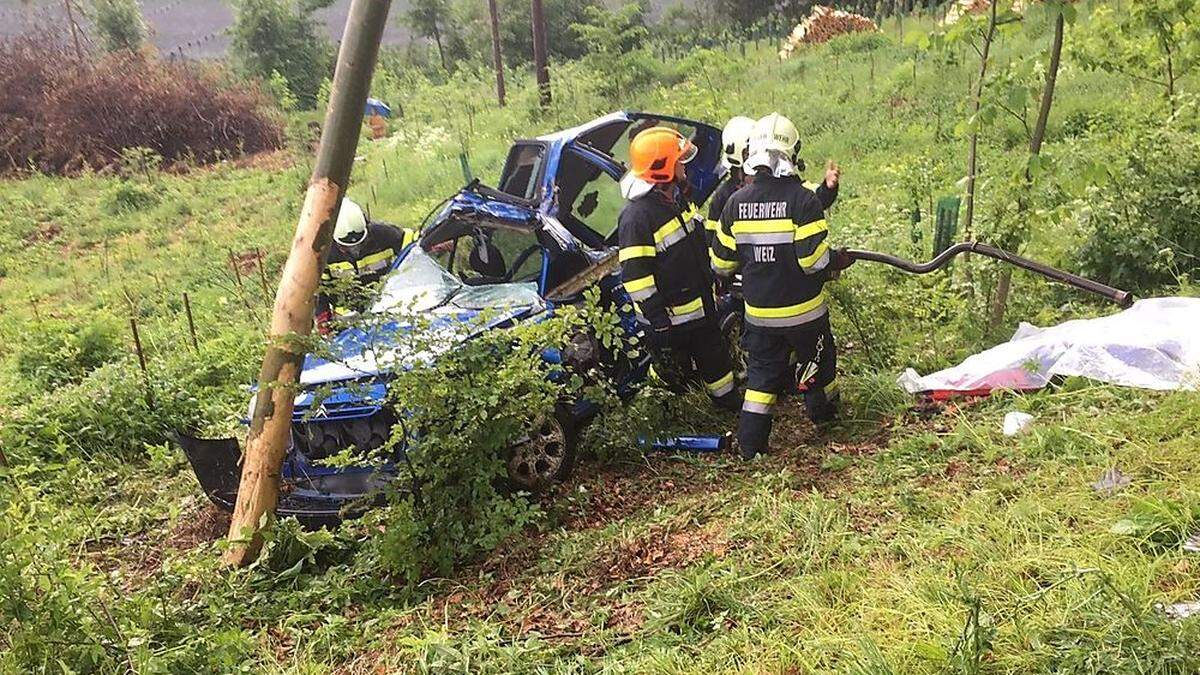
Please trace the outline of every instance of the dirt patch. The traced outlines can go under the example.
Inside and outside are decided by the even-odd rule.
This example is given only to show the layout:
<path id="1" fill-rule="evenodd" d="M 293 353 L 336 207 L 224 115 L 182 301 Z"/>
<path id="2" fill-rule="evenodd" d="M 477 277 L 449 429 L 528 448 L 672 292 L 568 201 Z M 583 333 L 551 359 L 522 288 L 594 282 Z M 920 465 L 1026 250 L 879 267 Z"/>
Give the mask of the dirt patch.
<path id="1" fill-rule="evenodd" d="M 265 151 L 246 155 L 232 161 L 233 166 L 240 169 L 245 168 L 272 171 L 281 171 L 291 168 L 295 163 L 295 156 L 290 151 L 282 150 Z"/>
<path id="2" fill-rule="evenodd" d="M 697 529 L 673 530 L 668 526 L 655 524 L 645 534 L 630 541 L 620 543 L 612 551 L 598 557 L 597 564 L 590 572 L 590 583 L 584 585 L 583 592 L 590 592 L 630 581 L 651 578 L 666 570 L 686 567 L 710 555 L 716 558 L 724 557 L 728 550 L 729 542 L 723 533 L 713 524 Z"/>
<path id="3" fill-rule="evenodd" d="M 256 271 L 263 260 L 265 253 L 261 250 L 257 249 L 255 250 L 237 253 L 231 251 L 229 255 L 229 259 L 231 266 L 242 275 L 247 275 Z"/>
<path id="4" fill-rule="evenodd" d="M 63 227 L 57 223 L 51 222 L 39 223 L 35 230 L 24 237 L 25 244 L 33 244 L 53 242 L 60 237 L 63 231 Z"/>
<path id="5" fill-rule="evenodd" d="M 165 544 L 175 551 L 190 551 L 204 544 L 215 541 L 223 537 L 228 531 L 230 520 L 230 514 L 212 504 L 205 504 L 198 512 L 191 516 L 182 517 L 172 530 L 168 533 L 165 539 Z"/>

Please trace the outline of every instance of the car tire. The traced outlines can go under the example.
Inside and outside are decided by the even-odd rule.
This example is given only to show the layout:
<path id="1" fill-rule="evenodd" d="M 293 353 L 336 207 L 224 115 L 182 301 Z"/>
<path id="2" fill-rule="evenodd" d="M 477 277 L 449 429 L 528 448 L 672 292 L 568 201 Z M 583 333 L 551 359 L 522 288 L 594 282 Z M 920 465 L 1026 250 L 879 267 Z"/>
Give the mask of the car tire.
<path id="1" fill-rule="evenodd" d="M 514 489 L 534 493 L 544 491 L 555 483 L 566 479 L 572 472 L 577 453 L 577 431 L 574 417 L 570 406 L 566 404 L 558 404 L 553 412 L 539 415 L 531 421 L 528 436 L 514 444 L 506 465 L 509 482 Z"/>
<path id="2" fill-rule="evenodd" d="M 725 339 L 729 352 L 736 382 L 745 382 L 747 366 L 747 356 L 741 345 L 741 340 L 744 324 L 744 320 L 741 312 L 734 312 L 725 317 L 720 326 L 721 332 Z"/>

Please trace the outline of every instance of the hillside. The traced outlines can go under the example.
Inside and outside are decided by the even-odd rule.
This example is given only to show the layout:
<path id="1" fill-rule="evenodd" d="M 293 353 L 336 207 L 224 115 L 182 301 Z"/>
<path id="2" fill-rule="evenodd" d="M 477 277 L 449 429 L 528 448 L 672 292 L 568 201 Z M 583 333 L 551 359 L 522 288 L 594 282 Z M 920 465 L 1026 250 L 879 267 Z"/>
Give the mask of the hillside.
<path id="1" fill-rule="evenodd" d="M 1021 320 L 1043 325 L 1115 311 L 1088 297 L 1018 272 L 1004 319 L 988 327 L 1000 267 L 975 259 L 946 273 L 917 278 L 861 262 L 831 289 L 846 414 L 833 430 L 815 431 L 797 400 L 784 404 L 771 455 L 746 463 L 731 455 L 643 455 L 631 440 L 638 413 L 668 409 L 677 428 L 729 429 L 736 420 L 689 396 L 600 418 L 572 478 L 538 500 L 536 517 L 494 551 L 412 585 L 387 570 L 396 553 L 398 509 L 332 530 L 305 532 L 289 521 L 274 529 L 264 559 L 244 571 L 218 568 L 228 518 L 205 500 L 169 432 L 182 427 L 243 436 L 246 392 L 260 361 L 270 300 L 291 239 L 311 161 L 303 114 L 292 113 L 287 150 L 204 166 L 0 180 L 0 444 L 9 466 L 0 468 L 0 672 L 549 673 L 1191 673 L 1200 671 L 1200 620 L 1172 618 L 1163 607 L 1200 600 L 1200 558 L 1182 545 L 1200 529 L 1200 400 L 1195 392 L 1152 392 L 1071 379 L 1038 392 L 929 404 L 903 394 L 894 379 L 906 367 L 929 373 L 1009 337 Z M 779 62 L 775 43 L 688 52 L 672 64 L 651 50 L 558 64 L 553 106 L 541 111 L 532 81 L 513 73 L 508 107 L 495 107 L 487 70 L 439 83 L 407 70 L 379 70 L 372 92 L 405 105 L 383 141 L 362 140 L 349 194 L 384 220 L 413 226 L 464 182 L 458 156 L 465 151 L 474 175 L 494 182 L 513 139 L 563 129 L 616 109 L 645 109 L 722 124 L 730 115 L 784 112 L 800 126 L 809 180 L 832 158 L 844 167 L 842 192 L 829 217 L 835 243 L 927 259 L 933 238 L 931 203 L 963 192 L 971 85 L 979 58 L 967 44 L 924 48 L 912 37 L 936 32 L 932 20 L 911 18 L 874 36 L 840 38 Z M 1083 66 L 1068 50 L 1036 181 L 1023 184 L 1028 144 L 1022 122 L 1002 110 L 980 122 L 981 177 L 974 233 L 1068 270 L 1138 281 L 1142 296 L 1197 295 L 1189 273 L 1120 277 L 1168 248 L 1182 262 L 1196 253 L 1161 240 L 1160 222 L 1200 223 L 1195 177 L 1200 171 L 1194 75 L 1185 76 L 1174 113 L 1156 86 Z M 1032 82 L 1053 26 L 1039 9 L 995 44 L 994 81 Z M 1010 410 L 1035 415 L 1028 434 L 1004 436 L 1000 422 Z M 1097 20 L 1085 11 L 1068 29 L 1068 46 L 1084 43 Z M 135 318 L 149 364 L 143 375 L 134 352 L 129 319 Z M 1130 480 L 1112 490 L 1092 487 L 1113 467 Z M 1128 253 L 1141 256 L 1122 269 L 1103 264 Z M 1014 215 L 1019 197 L 1031 205 L 1022 219 Z"/>

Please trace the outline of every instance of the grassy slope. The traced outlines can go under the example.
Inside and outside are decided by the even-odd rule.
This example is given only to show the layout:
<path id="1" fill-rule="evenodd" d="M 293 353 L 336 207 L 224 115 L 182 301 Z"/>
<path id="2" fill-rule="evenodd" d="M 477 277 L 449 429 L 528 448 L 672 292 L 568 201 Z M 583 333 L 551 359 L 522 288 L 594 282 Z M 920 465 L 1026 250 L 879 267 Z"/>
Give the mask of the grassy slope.
<path id="1" fill-rule="evenodd" d="M 584 467 L 553 503 L 551 526 L 452 579 L 430 581 L 416 600 L 332 590 L 353 580 L 306 578 L 266 586 L 213 584 L 211 560 L 220 525 L 201 504 L 178 457 L 159 450 L 127 467 L 75 466 L 10 482 L 16 489 L 5 504 L 18 529 L 61 542 L 64 554 L 110 572 L 115 588 L 203 587 L 217 603 L 245 596 L 286 609 L 281 623 L 267 610 L 222 610 L 219 629 L 255 645 L 255 669 L 367 671 L 377 666 L 465 671 L 796 672 L 835 670 L 870 672 L 1195 671 L 1196 628 L 1159 619 L 1153 604 L 1193 598 L 1198 564 L 1176 545 L 1187 532 L 1200 483 L 1192 468 L 1200 403 L 1190 394 L 1161 395 L 1076 383 L 1060 391 L 1003 398 L 922 418 L 906 411 L 888 376 L 899 366 L 936 367 L 982 345 L 974 310 L 942 282 L 899 278 L 860 266 L 846 280 L 838 319 L 854 421 L 829 438 L 818 438 L 791 410 L 780 428 L 777 455 L 752 465 L 721 459 L 656 459 L 646 464 Z M 264 248 L 270 273 L 280 266 L 306 171 L 302 162 L 289 166 L 228 166 L 151 180 L 158 203 L 123 214 L 113 210 L 123 186 L 112 177 L 10 181 L 0 190 L 1 336 L 6 357 L 36 325 L 32 307 L 76 322 L 98 313 L 142 316 L 155 359 L 177 349 L 185 334 L 177 295 L 190 290 L 201 318 L 202 339 L 250 327 L 266 307 L 252 267 L 241 291 L 226 256 Z M 784 110 L 805 127 L 809 163 L 836 156 L 847 168 L 845 193 L 833 219 L 840 240 L 913 253 L 903 171 L 924 162 L 940 195 L 960 177 L 959 143 L 938 141 L 937 128 L 954 126 L 967 69 L 919 61 L 917 81 L 910 81 L 909 51 L 893 45 L 869 57 L 816 51 L 781 65 L 752 52 L 746 73 L 735 58 L 698 56 L 690 80 L 639 96 L 641 107 L 718 120 L 734 111 Z M 595 94 L 595 78 L 566 70 L 550 118 L 535 118 L 524 88 L 505 112 L 485 107 L 485 88 L 424 87 L 400 129 L 405 141 L 366 148 L 351 193 L 387 219 L 413 223 L 461 181 L 455 157 L 464 144 L 479 175 L 494 176 L 511 136 L 565 125 L 611 106 Z M 1067 70 L 1056 115 L 1148 95 L 1119 80 Z M 1013 316 L 1045 321 L 1104 310 L 1019 275 Z M 1038 416 L 1033 432 L 1011 440 L 997 433 L 1001 416 L 1016 408 Z M 1052 261 L 1068 260 L 1075 231 L 1037 238 L 1033 251 Z M 1115 497 L 1098 496 L 1088 485 L 1113 465 L 1135 480 Z M 990 133 L 984 159 L 1020 153 L 1013 129 L 1001 126 Z M 0 367 L 0 409 L 32 386 Z M 1145 539 L 1111 531 L 1131 511 Z M 1018 40 L 1004 54 L 1029 48 Z"/>

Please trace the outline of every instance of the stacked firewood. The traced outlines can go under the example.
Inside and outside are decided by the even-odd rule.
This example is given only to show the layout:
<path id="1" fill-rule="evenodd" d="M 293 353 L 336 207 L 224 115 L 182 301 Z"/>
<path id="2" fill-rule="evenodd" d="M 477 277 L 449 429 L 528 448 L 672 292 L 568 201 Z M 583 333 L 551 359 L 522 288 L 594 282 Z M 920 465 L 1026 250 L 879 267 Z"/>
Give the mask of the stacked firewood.
<path id="1" fill-rule="evenodd" d="M 873 20 L 860 15 L 823 6 L 818 6 L 798 25 L 786 39 L 779 53 L 780 59 L 787 59 L 801 44 L 814 44 L 823 43 L 837 36 L 849 33 L 869 31 L 877 31 L 878 27 Z"/>

